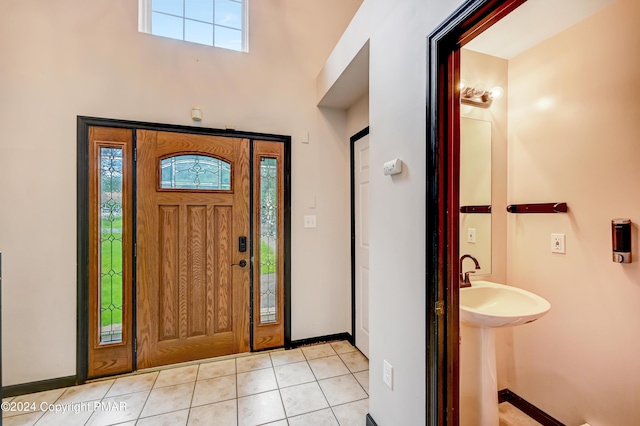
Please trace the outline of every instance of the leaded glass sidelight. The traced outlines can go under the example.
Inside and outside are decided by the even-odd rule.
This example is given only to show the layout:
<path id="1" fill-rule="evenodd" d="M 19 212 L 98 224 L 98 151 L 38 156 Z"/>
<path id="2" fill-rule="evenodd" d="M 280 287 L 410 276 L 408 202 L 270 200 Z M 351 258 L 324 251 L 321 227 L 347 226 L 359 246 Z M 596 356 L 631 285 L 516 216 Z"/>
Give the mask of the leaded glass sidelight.
<path id="1" fill-rule="evenodd" d="M 278 187 L 277 162 L 275 158 L 262 157 L 260 161 L 260 254 L 260 323 L 277 322 L 277 282 L 278 222 Z"/>
<path id="2" fill-rule="evenodd" d="M 166 189 L 212 190 L 231 190 L 231 164 L 217 158 L 201 155 L 189 154 L 187 155 L 180 155 L 162 159 L 160 164 L 161 174 L 160 189 Z"/>
<path id="3" fill-rule="evenodd" d="M 100 310 L 100 344 L 122 342 L 123 292 L 123 148 L 100 147 L 100 176 L 99 183 L 100 205 L 100 242 L 99 246 L 100 272 L 99 298 Z"/>

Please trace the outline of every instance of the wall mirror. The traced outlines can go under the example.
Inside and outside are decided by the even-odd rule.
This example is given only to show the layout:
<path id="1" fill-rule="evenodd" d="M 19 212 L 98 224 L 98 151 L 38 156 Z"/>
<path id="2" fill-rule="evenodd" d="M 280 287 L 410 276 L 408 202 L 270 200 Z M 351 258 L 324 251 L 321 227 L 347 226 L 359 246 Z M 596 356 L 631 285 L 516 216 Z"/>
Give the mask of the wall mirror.
<path id="1" fill-rule="evenodd" d="M 486 275 L 491 273 L 491 214 L 487 211 L 491 204 L 491 122 L 463 117 L 461 117 L 460 124 L 460 204 L 461 208 L 460 219 L 460 255 L 469 254 L 477 259 L 481 267 L 474 275 Z M 463 272 L 474 268 L 470 261 L 463 266 Z"/>

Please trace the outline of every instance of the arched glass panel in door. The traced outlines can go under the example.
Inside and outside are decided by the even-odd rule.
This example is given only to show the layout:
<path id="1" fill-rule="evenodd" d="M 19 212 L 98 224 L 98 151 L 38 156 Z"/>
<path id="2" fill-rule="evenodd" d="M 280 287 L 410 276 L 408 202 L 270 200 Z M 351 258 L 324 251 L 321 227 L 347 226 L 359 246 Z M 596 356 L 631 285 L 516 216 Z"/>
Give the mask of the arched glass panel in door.
<path id="1" fill-rule="evenodd" d="M 231 191 L 231 164 L 220 159 L 208 156 L 195 154 L 183 154 L 162 159 L 160 163 L 160 189 L 175 189 L 196 190 L 227 191 Z"/>

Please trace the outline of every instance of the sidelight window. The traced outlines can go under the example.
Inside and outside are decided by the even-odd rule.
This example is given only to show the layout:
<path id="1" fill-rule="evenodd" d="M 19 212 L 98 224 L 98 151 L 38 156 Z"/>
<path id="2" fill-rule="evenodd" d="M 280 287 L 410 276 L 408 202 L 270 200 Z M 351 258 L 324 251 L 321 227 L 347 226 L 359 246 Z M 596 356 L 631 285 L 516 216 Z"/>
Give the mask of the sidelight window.
<path id="1" fill-rule="evenodd" d="M 100 290 L 98 294 L 100 301 L 100 344 L 122 342 L 123 284 L 123 149 L 119 147 L 111 147 L 101 146 L 100 151 L 100 176 L 99 183 L 100 205 L 100 243 L 98 247 L 100 263 Z"/>
<path id="2" fill-rule="evenodd" d="M 260 323 L 271 323 L 277 321 L 278 283 L 277 257 L 278 249 L 278 167 L 276 158 L 262 157 L 260 163 L 260 252 L 259 260 L 260 264 Z"/>

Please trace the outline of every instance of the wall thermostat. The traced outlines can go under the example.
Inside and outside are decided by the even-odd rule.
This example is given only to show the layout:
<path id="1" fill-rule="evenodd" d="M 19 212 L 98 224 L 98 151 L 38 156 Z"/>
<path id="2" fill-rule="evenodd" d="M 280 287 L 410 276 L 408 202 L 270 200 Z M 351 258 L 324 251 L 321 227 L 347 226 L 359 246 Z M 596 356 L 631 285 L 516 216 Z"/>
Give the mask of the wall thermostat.
<path id="1" fill-rule="evenodd" d="M 392 160 L 385 163 L 384 163 L 383 167 L 384 175 L 392 175 L 397 174 L 402 172 L 402 161 L 398 158 Z"/>

